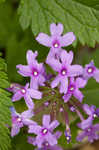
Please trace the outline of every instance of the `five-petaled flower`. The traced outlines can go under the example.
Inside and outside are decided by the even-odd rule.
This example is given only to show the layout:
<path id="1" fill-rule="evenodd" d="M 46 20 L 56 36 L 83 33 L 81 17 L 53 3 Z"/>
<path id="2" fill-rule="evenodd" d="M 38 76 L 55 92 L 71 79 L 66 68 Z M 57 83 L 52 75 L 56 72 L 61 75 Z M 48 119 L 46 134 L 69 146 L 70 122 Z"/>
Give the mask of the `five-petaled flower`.
<path id="1" fill-rule="evenodd" d="M 39 99 L 43 98 L 42 97 L 42 93 L 40 91 L 30 88 L 29 87 L 29 83 L 28 83 L 24 86 L 26 87 L 23 87 L 19 86 L 19 88 L 14 94 L 12 98 L 13 103 L 14 102 L 20 100 L 23 96 L 25 100 L 25 102 L 26 104 L 29 109 L 33 109 L 34 108 L 34 104 L 32 100 L 32 98 Z"/>
<path id="2" fill-rule="evenodd" d="M 88 137 L 88 141 L 92 143 L 94 140 L 98 140 L 99 139 L 99 135 L 96 133 L 99 132 L 99 124 L 94 124 L 96 125 L 90 125 L 90 126 L 86 128 L 82 127 L 84 128 L 80 128 L 84 130 L 78 135 L 76 139 L 78 139 L 76 140 L 80 142 L 86 137 Z"/>
<path id="3" fill-rule="evenodd" d="M 42 148 L 37 148 L 34 150 L 62 150 L 62 148 L 60 146 L 56 145 L 51 146 L 46 140 L 42 145 Z M 28 137 L 28 143 L 33 144 L 35 147 L 36 145 L 36 141 L 35 143 L 36 139 L 37 138 L 32 137 Z M 54 134 L 54 135 L 58 141 L 58 139 L 59 139 L 62 133 L 60 131 L 56 131 Z"/>
<path id="4" fill-rule="evenodd" d="M 60 61 L 53 58 L 51 60 L 51 57 L 48 61 L 47 59 L 47 63 L 57 72 L 58 72 L 58 74 L 54 80 L 53 82 L 52 80 L 51 87 L 53 88 L 57 87 L 60 82 L 60 93 L 62 93 L 66 94 L 68 89 L 68 77 L 73 77 L 77 76 L 82 75 L 83 71 L 83 70 L 82 66 L 78 65 L 71 65 L 73 58 L 73 53 L 71 50 L 68 54 L 66 51 L 62 51 L 60 57 Z"/>
<path id="5" fill-rule="evenodd" d="M 64 102 L 68 102 L 72 95 L 77 98 L 81 103 L 82 101 L 84 96 L 80 90 L 78 89 L 80 88 L 84 88 L 84 87 L 86 84 L 85 80 L 81 79 L 83 78 L 78 77 L 75 81 L 74 78 L 70 78 L 70 83 L 69 84 L 67 93 L 63 96 Z"/>
<path id="6" fill-rule="evenodd" d="M 53 23 L 50 25 L 50 28 L 51 36 L 47 36 L 49 35 L 43 33 L 39 33 L 39 34 L 36 38 L 37 41 L 41 44 L 51 48 L 51 52 L 54 54 L 58 54 L 58 56 L 61 50 L 61 47 L 64 47 L 69 45 L 73 43 L 73 42 L 76 38 L 74 34 L 72 33 L 74 32 L 69 32 L 66 34 L 62 36 L 61 33 L 62 35 L 63 29 L 63 25 L 60 23 L 56 25 L 57 24 Z"/>
<path id="7" fill-rule="evenodd" d="M 56 120 L 54 120 L 54 121 L 50 123 L 50 115 L 44 115 L 43 118 L 43 123 L 42 121 L 43 125 L 44 126 L 34 125 L 30 125 L 29 127 L 29 131 L 27 132 L 32 133 L 33 133 L 37 135 L 35 141 L 35 145 L 36 145 L 40 148 L 42 148 L 42 146 L 45 141 L 49 143 L 51 147 L 52 146 L 57 144 L 57 139 L 54 135 L 53 133 L 52 135 L 53 130 L 59 125 L 59 122 Z"/>
<path id="8" fill-rule="evenodd" d="M 36 58 L 38 54 L 36 50 L 34 53 L 30 50 L 28 50 L 27 53 L 27 59 L 28 65 L 22 65 L 20 64 L 15 67 L 20 70 L 18 70 L 18 73 L 25 77 L 29 77 L 31 78 L 30 83 L 30 87 L 34 89 L 38 89 L 39 85 L 44 86 L 45 79 L 44 75 L 45 69 L 43 65 L 43 63 L 38 63 L 36 59 Z"/>
<path id="9" fill-rule="evenodd" d="M 11 107 L 10 110 L 11 110 L 12 122 L 11 136 L 13 137 L 19 133 L 20 132 L 20 128 L 22 128 L 25 124 L 26 126 L 33 125 L 35 124 L 36 126 L 36 122 L 35 122 L 29 119 L 34 115 L 32 111 L 33 110 L 28 110 L 21 113 L 22 114 L 17 113 L 14 107 Z"/>
<path id="10" fill-rule="evenodd" d="M 83 76 L 86 81 L 89 81 L 87 80 L 92 77 L 97 81 L 95 82 L 99 82 L 99 69 L 95 67 L 94 62 L 92 60 L 90 63 L 86 65 L 84 69 Z"/>

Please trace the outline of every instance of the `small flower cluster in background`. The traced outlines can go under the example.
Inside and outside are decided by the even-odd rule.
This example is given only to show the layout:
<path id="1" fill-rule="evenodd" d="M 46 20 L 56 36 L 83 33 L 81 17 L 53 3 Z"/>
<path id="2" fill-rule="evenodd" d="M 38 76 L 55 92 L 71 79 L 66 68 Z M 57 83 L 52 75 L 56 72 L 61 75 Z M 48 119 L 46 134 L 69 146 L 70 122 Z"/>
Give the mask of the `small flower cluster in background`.
<path id="1" fill-rule="evenodd" d="M 15 83 L 11 84 L 10 88 L 8 90 L 13 93 L 12 100 L 13 102 L 21 100 L 21 98 L 24 98 L 26 105 L 28 109 L 20 114 L 16 112 L 15 108 L 11 107 L 12 120 L 12 124 L 11 135 L 12 137 L 18 134 L 23 126 L 29 127 L 27 132 L 36 136 L 34 137 L 28 137 L 28 143 L 32 144 L 38 148 L 34 150 L 45 150 L 49 149 L 54 150 L 63 150 L 58 144 L 58 140 L 62 134 L 64 134 L 68 143 L 70 143 L 72 139 L 72 133 L 71 133 L 69 117 L 68 112 L 69 110 L 73 115 L 74 113 L 82 120 L 76 126 L 82 130 L 77 136 L 76 140 L 81 142 L 85 137 L 88 137 L 88 142 L 92 142 L 95 140 L 99 139 L 99 124 L 94 124 L 94 119 L 99 116 L 99 108 L 97 108 L 93 105 L 89 106 L 88 104 L 84 104 L 82 103 L 84 96 L 80 89 L 80 88 L 84 88 L 87 84 L 89 78 L 94 78 L 99 83 L 99 69 L 96 68 L 93 61 L 92 61 L 83 68 L 81 65 L 76 64 L 72 64 L 73 60 L 73 52 L 71 51 L 68 52 L 62 48 L 69 45 L 73 43 L 76 38 L 74 34 L 71 31 L 64 35 L 62 35 L 63 29 L 63 24 L 57 24 L 51 23 L 50 28 L 51 36 L 46 35 L 48 34 L 41 33 L 37 36 L 36 40 L 41 44 L 45 46 L 50 47 L 50 50 L 44 63 L 38 63 L 37 59 L 38 53 L 37 51 L 33 52 L 30 50 L 27 51 L 26 57 L 27 61 L 27 65 L 22 65 L 20 64 L 16 66 L 18 73 L 24 77 L 29 77 L 31 81 L 24 86 Z M 46 88 L 44 89 L 45 86 L 53 91 L 48 93 L 48 96 L 53 95 L 58 95 L 58 100 L 55 99 L 47 100 L 47 96 L 43 104 L 43 108 L 39 108 L 37 112 L 35 108 L 35 104 L 32 100 L 41 101 L 46 96 L 44 92 L 45 92 Z M 43 110 L 45 107 L 49 107 L 49 105 L 52 105 L 53 113 L 51 112 L 48 114 L 44 114 L 42 118 L 42 125 L 38 124 L 37 122 L 33 120 L 33 117 Z M 65 122 L 66 129 L 65 129 L 64 133 L 58 131 L 57 128 L 60 124 L 57 116 L 59 113 L 63 113 L 63 122 Z M 52 69 L 54 73 L 47 73 L 45 64 L 49 65 Z M 56 93 L 52 90 L 55 89 Z M 68 111 L 67 109 L 68 106 Z"/>

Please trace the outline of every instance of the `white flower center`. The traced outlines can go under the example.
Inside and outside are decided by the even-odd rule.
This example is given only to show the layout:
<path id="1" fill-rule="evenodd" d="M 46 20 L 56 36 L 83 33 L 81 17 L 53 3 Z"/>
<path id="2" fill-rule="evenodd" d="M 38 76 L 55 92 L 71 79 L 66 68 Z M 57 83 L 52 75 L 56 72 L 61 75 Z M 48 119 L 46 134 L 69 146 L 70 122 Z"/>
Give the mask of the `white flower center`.
<path id="1" fill-rule="evenodd" d="M 92 73 L 93 71 L 94 70 L 90 67 L 88 70 L 88 73 Z"/>
<path id="2" fill-rule="evenodd" d="M 26 92 L 26 91 L 27 90 L 23 89 L 21 90 L 24 95 Z"/>
<path id="3" fill-rule="evenodd" d="M 67 72 L 64 68 L 61 72 L 61 73 L 63 76 L 66 75 Z"/>
<path id="4" fill-rule="evenodd" d="M 73 91 L 74 89 L 74 87 L 71 87 L 70 90 Z"/>
<path id="5" fill-rule="evenodd" d="M 68 142 L 70 139 L 70 137 L 68 136 L 66 138 Z"/>
<path id="6" fill-rule="evenodd" d="M 54 46 L 56 48 L 59 46 L 58 43 L 55 43 Z"/>
<path id="7" fill-rule="evenodd" d="M 95 118 L 98 116 L 95 114 L 92 116 Z"/>
<path id="8" fill-rule="evenodd" d="M 20 122 L 21 122 L 21 118 L 18 118 L 17 121 Z"/>
<path id="9" fill-rule="evenodd" d="M 46 129 L 43 129 L 42 133 L 43 131 L 43 134 L 46 134 L 48 131 L 48 129 L 44 128 Z"/>

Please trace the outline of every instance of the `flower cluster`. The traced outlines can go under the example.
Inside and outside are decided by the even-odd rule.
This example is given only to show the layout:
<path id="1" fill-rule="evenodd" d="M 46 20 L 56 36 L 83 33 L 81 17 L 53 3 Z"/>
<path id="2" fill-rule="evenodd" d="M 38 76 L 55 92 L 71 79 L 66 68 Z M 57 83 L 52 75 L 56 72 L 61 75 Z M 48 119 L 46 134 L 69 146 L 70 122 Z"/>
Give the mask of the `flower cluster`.
<path id="1" fill-rule="evenodd" d="M 12 124 L 11 135 L 12 137 L 19 133 L 20 129 L 24 126 L 28 126 L 28 133 L 31 133 L 35 135 L 35 137 L 28 137 L 28 143 L 32 144 L 38 148 L 35 150 L 45 150 L 49 149 L 53 150 L 57 149 L 58 150 L 62 150 L 60 146 L 56 144 L 62 133 L 59 131 L 57 131 L 57 128 L 60 124 L 57 115 L 62 112 L 63 116 L 63 121 L 66 127 L 64 133 L 68 144 L 72 140 L 72 136 L 67 108 L 68 107 L 71 112 L 76 114 L 80 118 L 81 122 L 76 125 L 83 131 L 77 136 L 77 141 L 82 141 L 87 135 L 88 141 L 93 142 L 93 140 L 99 139 L 99 124 L 93 124 L 94 119 L 99 116 L 99 109 L 94 106 L 90 106 L 87 104 L 82 104 L 84 96 L 80 89 L 85 87 L 87 83 L 89 78 L 93 77 L 99 83 L 99 70 L 94 66 L 94 62 L 92 61 L 84 67 L 80 65 L 76 64 L 72 64 L 74 55 L 72 51 L 67 52 L 63 47 L 67 46 L 73 43 L 76 38 L 72 31 L 62 36 L 63 28 L 62 24 L 57 24 L 52 23 L 50 26 L 51 37 L 41 32 L 35 39 L 41 44 L 50 48 L 48 55 L 44 64 L 42 63 L 38 63 L 37 59 L 38 51 L 32 52 L 32 50 L 28 50 L 26 55 L 27 61 L 27 65 L 22 65 L 20 64 L 16 66 L 18 73 L 24 77 L 30 77 L 30 83 L 26 83 L 26 85 L 22 86 L 16 83 L 11 84 L 9 91 L 13 92 L 12 101 L 14 102 L 20 100 L 24 98 L 28 110 L 21 113 L 21 114 L 17 113 L 13 107 L 11 108 L 12 120 Z M 51 104 L 52 111 L 48 114 L 44 114 L 42 117 L 42 125 L 40 125 L 35 121 L 33 121 L 33 117 L 46 108 L 50 106 Z M 43 102 L 43 104 L 39 109 L 36 109 L 34 104 L 33 99 L 39 100 Z M 53 74 L 46 72 L 46 67 L 45 63 L 53 69 Z M 46 92 L 49 97 L 52 95 L 57 97 L 57 92 L 59 98 L 48 100 Z M 47 100 L 43 101 L 43 98 Z M 48 92 L 45 91 L 48 90 Z"/>

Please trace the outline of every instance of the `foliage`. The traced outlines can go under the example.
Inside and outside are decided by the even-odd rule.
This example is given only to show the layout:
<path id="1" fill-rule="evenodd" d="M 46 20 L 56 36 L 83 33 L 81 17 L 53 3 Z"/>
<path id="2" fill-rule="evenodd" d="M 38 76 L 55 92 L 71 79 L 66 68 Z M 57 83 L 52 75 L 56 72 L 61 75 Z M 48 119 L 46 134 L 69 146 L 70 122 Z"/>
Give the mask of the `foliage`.
<path id="1" fill-rule="evenodd" d="M 21 0 L 20 7 L 19 7 L 20 23 L 23 28 L 24 29 L 28 28 L 30 25 L 35 36 L 40 32 L 43 32 L 48 33 L 49 29 L 49 25 L 53 22 L 57 22 L 56 23 L 60 22 L 64 24 L 64 28 L 65 28 L 64 32 L 66 32 L 73 31 L 75 34 L 78 40 L 84 45 L 86 44 L 90 46 L 94 47 L 96 41 L 99 42 L 99 1 L 97 0 L 53 0 L 35 0 L 27 1 L 29 0 Z"/>
<path id="2" fill-rule="evenodd" d="M 9 106 L 11 106 L 11 101 L 9 97 L 9 93 L 4 89 L 7 88 L 9 86 L 7 74 L 6 75 L 7 70 L 6 65 L 3 59 L 1 57 L 0 59 L 0 150 L 8 150 L 8 148 L 12 145 L 10 145 L 11 143 L 9 135 L 10 133 L 8 128 L 11 124 L 10 113 Z"/>

